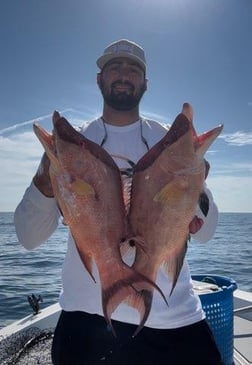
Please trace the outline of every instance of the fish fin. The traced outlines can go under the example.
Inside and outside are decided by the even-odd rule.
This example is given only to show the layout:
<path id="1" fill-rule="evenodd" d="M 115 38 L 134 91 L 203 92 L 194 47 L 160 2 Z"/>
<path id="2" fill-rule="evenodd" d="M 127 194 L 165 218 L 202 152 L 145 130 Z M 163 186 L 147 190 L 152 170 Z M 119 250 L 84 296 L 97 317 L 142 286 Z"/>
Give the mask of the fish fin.
<path id="1" fill-rule="evenodd" d="M 84 265 L 94 282 L 96 283 L 96 282 L 95 278 L 92 272 L 92 258 L 89 256 L 83 256 L 82 254 L 81 258 Z"/>
<path id="2" fill-rule="evenodd" d="M 185 243 L 179 252 L 175 255 L 171 254 L 164 264 L 168 276 L 171 278 L 172 282 L 172 287 L 170 292 L 170 296 L 171 296 L 175 287 L 183 264 L 187 249 L 187 241 L 185 241 Z"/>
<path id="3" fill-rule="evenodd" d="M 111 328 L 113 334 L 116 338 L 116 334 L 113 328 L 111 320 L 111 315 L 122 302 L 125 302 L 129 305 L 134 308 L 139 312 L 140 316 L 140 322 L 133 336 L 135 336 L 143 327 L 149 315 L 151 308 L 153 293 L 154 289 L 158 290 L 158 291 L 162 296 L 167 305 L 169 305 L 163 293 L 159 287 L 152 281 L 146 277 L 140 274 L 131 268 L 125 265 L 124 276 L 106 289 L 102 288 L 102 302 L 104 317 L 108 324 Z"/>
<path id="4" fill-rule="evenodd" d="M 153 291 L 144 289 L 137 293 L 137 297 L 129 298 L 129 304 L 133 307 L 137 308 L 140 314 L 140 322 L 137 328 L 131 337 L 135 337 L 141 330 L 143 328 L 146 321 L 149 315 L 151 308 L 153 296 Z"/>
<path id="5" fill-rule="evenodd" d="M 182 177 L 184 176 L 179 176 L 181 177 L 177 177 L 168 183 L 163 187 L 161 189 L 158 193 L 154 195 L 153 201 L 156 202 L 166 203 L 167 201 L 170 205 L 171 202 L 176 202 L 181 196 L 181 191 L 185 190 L 188 186 L 188 184 L 187 180 Z"/>
<path id="6" fill-rule="evenodd" d="M 78 245 L 76 245 L 79 255 L 86 269 L 95 283 L 96 283 L 96 281 L 92 271 L 92 262 L 93 264 L 92 256 L 86 254 L 84 255 L 81 251 L 77 246 Z"/>
<path id="7" fill-rule="evenodd" d="M 93 187 L 88 183 L 82 180 L 83 179 L 76 178 L 71 184 L 71 190 L 77 194 L 78 195 L 88 195 L 95 196 L 95 191 Z"/>

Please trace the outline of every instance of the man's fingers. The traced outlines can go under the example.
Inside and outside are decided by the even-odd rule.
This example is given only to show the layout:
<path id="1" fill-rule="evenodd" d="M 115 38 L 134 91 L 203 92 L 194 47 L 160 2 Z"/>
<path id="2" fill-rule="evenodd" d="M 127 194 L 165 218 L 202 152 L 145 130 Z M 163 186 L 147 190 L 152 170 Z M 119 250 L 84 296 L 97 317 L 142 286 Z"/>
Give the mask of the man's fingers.
<path id="1" fill-rule="evenodd" d="M 189 226 L 189 232 L 192 234 L 194 234 L 198 232 L 202 226 L 204 222 L 202 219 L 196 216 L 195 216 L 191 222 Z"/>

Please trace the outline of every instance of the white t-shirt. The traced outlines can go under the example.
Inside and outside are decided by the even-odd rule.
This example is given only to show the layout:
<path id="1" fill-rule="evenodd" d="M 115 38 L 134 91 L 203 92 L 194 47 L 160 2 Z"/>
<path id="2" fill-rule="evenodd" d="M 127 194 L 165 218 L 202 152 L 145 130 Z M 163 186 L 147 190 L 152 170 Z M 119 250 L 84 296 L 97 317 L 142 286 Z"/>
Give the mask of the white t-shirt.
<path id="1" fill-rule="evenodd" d="M 111 125 L 104 125 L 101 119 L 97 119 L 84 128 L 80 130 L 86 137 L 103 146 L 112 156 L 121 169 L 130 168 L 127 159 L 135 163 L 156 143 L 165 135 L 167 129 L 157 122 L 143 119 L 130 125 L 120 127 Z M 193 290 L 189 268 L 186 259 L 184 263 L 174 290 L 170 297 L 171 283 L 162 266 L 158 273 L 156 282 L 166 296 L 169 305 L 168 308 L 162 297 L 156 290 L 154 293 L 151 311 L 145 325 L 154 328 L 176 328 L 194 323 L 204 318 L 200 300 Z M 101 300 L 101 290 L 97 268 L 94 263 L 94 275 L 97 279 L 95 284 L 82 262 L 70 233 L 62 273 L 62 290 L 59 300 L 61 307 L 67 311 L 81 311 L 103 315 Z M 60 215 L 55 199 L 45 197 L 32 183 L 26 191 L 22 200 L 16 209 L 14 218 L 18 240 L 28 249 L 33 249 L 48 239 L 57 227 Z M 209 210 L 206 218 L 198 207 L 196 214 L 204 220 L 203 227 L 192 237 L 201 242 L 205 242 L 212 238 L 216 227 L 218 216 L 218 211 L 209 190 L 205 187 L 206 192 L 209 198 Z M 139 324 L 139 313 L 135 310 L 122 302 L 112 315 L 113 319 L 128 323 Z M 130 263 L 133 259 L 129 256 L 125 260 Z"/>

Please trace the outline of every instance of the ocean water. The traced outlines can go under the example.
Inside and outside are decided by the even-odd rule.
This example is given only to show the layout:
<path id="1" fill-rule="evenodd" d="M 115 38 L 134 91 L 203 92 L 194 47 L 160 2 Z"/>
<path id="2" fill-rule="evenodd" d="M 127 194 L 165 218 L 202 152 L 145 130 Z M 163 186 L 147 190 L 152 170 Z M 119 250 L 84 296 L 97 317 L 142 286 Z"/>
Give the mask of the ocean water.
<path id="1" fill-rule="evenodd" d="M 61 269 L 67 245 L 67 228 L 62 224 L 48 241 L 33 251 L 27 251 L 18 243 L 13 222 L 13 213 L 0 213 L 0 328 L 33 312 L 27 302 L 27 296 L 33 294 L 42 296 L 41 309 L 57 301 L 61 286 Z M 229 277 L 235 280 L 239 289 L 252 291 L 252 213 L 220 213 L 219 221 L 214 238 L 206 244 L 200 244 L 192 240 L 189 244 L 187 256 L 192 274 L 212 274 Z"/>

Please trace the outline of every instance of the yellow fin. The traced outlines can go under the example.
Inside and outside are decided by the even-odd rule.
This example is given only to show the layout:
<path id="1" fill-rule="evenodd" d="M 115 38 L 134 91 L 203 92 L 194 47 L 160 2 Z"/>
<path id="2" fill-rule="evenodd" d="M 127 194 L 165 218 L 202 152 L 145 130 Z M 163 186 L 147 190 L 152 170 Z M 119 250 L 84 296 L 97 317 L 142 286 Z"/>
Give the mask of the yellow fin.
<path id="1" fill-rule="evenodd" d="M 177 200 L 181 195 L 181 190 L 173 183 L 168 183 L 154 196 L 153 200 L 156 202 L 166 202 L 167 200 L 172 201 Z"/>
<path id="2" fill-rule="evenodd" d="M 86 182 L 80 179 L 76 179 L 71 185 L 71 190 L 75 192 L 76 194 L 81 195 L 95 195 L 95 192 L 92 186 Z"/>

